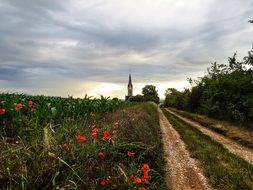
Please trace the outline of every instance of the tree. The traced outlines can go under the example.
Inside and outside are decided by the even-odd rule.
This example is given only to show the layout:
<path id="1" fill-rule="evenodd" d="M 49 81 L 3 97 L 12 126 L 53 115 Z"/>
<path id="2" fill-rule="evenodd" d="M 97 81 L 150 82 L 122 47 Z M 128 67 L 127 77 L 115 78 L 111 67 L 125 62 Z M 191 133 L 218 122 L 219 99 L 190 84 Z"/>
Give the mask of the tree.
<path id="1" fill-rule="evenodd" d="M 189 93 L 190 93 L 189 89 L 186 89 L 182 92 L 180 92 L 174 88 L 169 88 L 166 90 L 165 97 L 166 95 L 165 102 L 165 106 L 179 108 L 177 109 L 182 109 L 187 110 Z"/>
<path id="2" fill-rule="evenodd" d="M 145 101 L 152 101 L 158 104 L 159 102 L 159 98 L 158 93 L 155 86 L 153 85 L 147 85 L 142 89 L 143 99 Z"/>
<path id="3" fill-rule="evenodd" d="M 128 100 L 131 102 L 143 102 L 143 96 L 138 94 L 138 95 L 130 97 Z"/>
<path id="4" fill-rule="evenodd" d="M 168 88 L 165 93 L 165 106 L 170 107 L 177 107 L 177 97 L 179 96 L 180 92 L 174 88 Z"/>
<path id="5" fill-rule="evenodd" d="M 172 107 L 179 109 L 206 114 L 218 118 L 244 122 L 252 122 L 253 120 L 253 57 L 253 49 L 247 53 L 249 54 L 244 57 L 243 61 L 238 61 L 236 58 L 236 53 L 232 56 L 228 58 L 228 64 L 219 64 L 214 61 L 208 69 L 208 74 L 198 79 L 192 87 L 181 92 L 173 88 L 167 88 L 165 95 L 165 106 Z M 188 81 L 192 84 L 192 79 Z"/>
<path id="6" fill-rule="evenodd" d="M 243 58 L 244 62 L 244 64 L 251 66 L 253 66 L 253 47 L 252 50 L 248 51 L 248 55 Z"/>

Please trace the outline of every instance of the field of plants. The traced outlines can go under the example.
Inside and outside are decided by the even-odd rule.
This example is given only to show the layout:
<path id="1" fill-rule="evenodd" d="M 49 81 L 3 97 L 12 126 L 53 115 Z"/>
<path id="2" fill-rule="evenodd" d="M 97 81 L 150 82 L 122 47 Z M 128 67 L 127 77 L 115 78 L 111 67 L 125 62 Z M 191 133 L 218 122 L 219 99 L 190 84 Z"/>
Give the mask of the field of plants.
<path id="1" fill-rule="evenodd" d="M 164 163 L 163 158 L 161 135 L 159 129 L 159 121 L 157 112 L 157 108 L 154 104 L 150 103 L 136 105 L 117 100 L 109 100 L 103 97 L 100 99 L 92 99 L 87 97 L 81 99 L 39 96 L 32 96 L 13 94 L 0 94 L 0 189 L 135 189 L 139 190 L 152 189 L 166 189 L 163 176 L 164 172 L 162 168 Z"/>
<path id="2" fill-rule="evenodd" d="M 91 120 L 106 113 L 115 111 L 120 108 L 129 105 L 129 103 L 121 101 L 116 101 L 110 100 L 102 96 L 101 99 L 92 99 L 86 96 L 84 99 L 75 99 L 71 97 L 67 98 L 56 97 L 36 96 L 32 96 L 12 94 L 0 94 L 0 111 L 1 119 L 0 117 L 1 131 L 1 135 L 10 137 L 15 136 L 26 134 L 27 137 L 27 132 L 34 130 L 41 130 L 41 126 L 43 126 L 49 123 L 56 125 L 65 121 L 71 122 L 71 121 L 75 122 L 87 120 Z"/>

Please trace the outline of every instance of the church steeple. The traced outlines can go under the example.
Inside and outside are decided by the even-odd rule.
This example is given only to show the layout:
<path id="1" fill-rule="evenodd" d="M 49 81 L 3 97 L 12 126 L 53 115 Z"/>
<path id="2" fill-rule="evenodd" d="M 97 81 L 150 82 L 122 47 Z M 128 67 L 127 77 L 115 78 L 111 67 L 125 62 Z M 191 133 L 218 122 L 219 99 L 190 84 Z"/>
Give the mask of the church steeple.
<path id="1" fill-rule="evenodd" d="M 128 93 L 126 97 L 126 101 L 127 100 L 131 97 L 133 96 L 133 87 L 131 78 L 131 74 L 129 74 L 128 88 Z"/>
<path id="2" fill-rule="evenodd" d="M 129 78 L 128 89 L 128 96 L 131 97 L 132 95 L 133 88 L 131 78 L 131 74 L 129 74 Z"/>
<path id="3" fill-rule="evenodd" d="M 131 74 L 129 74 L 129 81 L 128 86 L 131 85 L 132 86 L 131 78 Z"/>

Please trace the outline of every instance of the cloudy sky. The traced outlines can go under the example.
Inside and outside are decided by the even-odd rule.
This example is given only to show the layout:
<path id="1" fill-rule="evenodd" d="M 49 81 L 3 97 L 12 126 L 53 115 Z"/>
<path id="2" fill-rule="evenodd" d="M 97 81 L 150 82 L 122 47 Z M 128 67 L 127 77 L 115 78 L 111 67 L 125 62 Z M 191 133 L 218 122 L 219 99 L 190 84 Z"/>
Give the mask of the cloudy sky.
<path id="1" fill-rule="evenodd" d="M 140 93 L 143 86 L 147 84 L 155 84 L 162 98 L 166 88 L 173 87 L 180 89 L 188 86 L 187 77 L 197 78 L 204 75 L 211 62 L 225 63 L 228 57 L 237 51 L 239 60 L 251 49 L 253 41 L 253 25 L 246 22 L 253 18 L 253 0 L 247 0 L 119 0 L 0 0 L 0 92 L 13 92 L 59 96 L 68 96 L 83 97 L 86 93 L 91 96 L 97 96 L 101 94 L 106 96 L 123 98 L 127 92 L 128 74 L 131 73 L 134 87 L 134 94 Z"/>

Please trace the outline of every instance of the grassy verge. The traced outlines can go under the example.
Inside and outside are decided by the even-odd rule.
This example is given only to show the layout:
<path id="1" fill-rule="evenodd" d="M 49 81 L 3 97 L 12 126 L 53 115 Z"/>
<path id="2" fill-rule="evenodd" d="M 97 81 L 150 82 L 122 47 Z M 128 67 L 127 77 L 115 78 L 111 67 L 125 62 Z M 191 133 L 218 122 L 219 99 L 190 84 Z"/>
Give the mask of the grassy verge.
<path id="1" fill-rule="evenodd" d="M 179 133 L 182 139 L 186 144 L 191 156 L 199 160 L 204 169 L 204 173 L 209 179 L 211 186 L 216 189 L 225 190 L 238 189 L 248 190 L 253 189 L 253 166 L 248 163 L 242 159 L 230 153 L 220 144 L 214 141 L 209 137 L 205 135 L 185 122 L 172 115 L 165 110 L 163 110 L 165 115 L 173 126 Z"/>
<path id="2" fill-rule="evenodd" d="M 19 136 L 15 139 L 10 139 L 2 138 L 0 141 L 0 189 L 107 189 L 138 189 L 143 187 L 143 189 L 166 189 L 164 179 L 164 165 L 161 136 L 159 128 L 159 119 L 156 105 L 147 103 L 119 110 L 113 113 L 107 114 L 92 121 L 86 120 L 76 122 L 73 120 L 65 120 L 58 124 L 54 125 L 49 123 L 43 127 L 43 130 L 35 131 L 28 131 L 23 136 Z"/>
<path id="3" fill-rule="evenodd" d="M 210 129 L 231 139 L 249 148 L 253 148 L 253 131 L 241 126 L 239 127 L 235 126 L 235 125 L 228 122 L 218 120 L 209 118 L 209 117 L 202 115 L 191 113 L 188 112 L 175 109 L 172 108 L 173 111 L 189 119 L 193 120 Z"/>

